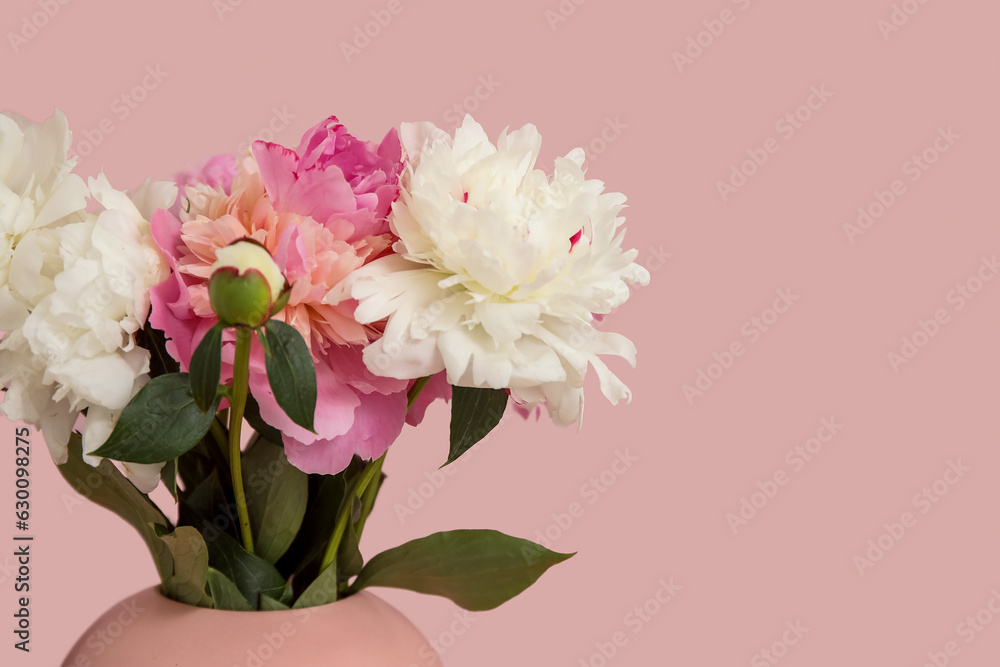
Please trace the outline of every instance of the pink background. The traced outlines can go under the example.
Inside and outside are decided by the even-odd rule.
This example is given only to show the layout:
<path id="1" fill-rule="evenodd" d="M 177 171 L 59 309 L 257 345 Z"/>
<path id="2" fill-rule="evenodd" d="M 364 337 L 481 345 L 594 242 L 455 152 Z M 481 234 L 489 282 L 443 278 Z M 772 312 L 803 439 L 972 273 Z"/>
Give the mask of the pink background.
<path id="1" fill-rule="evenodd" d="M 509 419 L 434 492 L 426 483 L 446 455 L 447 411 L 440 405 L 420 430 L 408 430 L 389 454 L 387 484 L 363 547 L 368 554 L 436 530 L 487 526 L 529 538 L 548 529 L 554 549 L 580 553 L 501 609 L 455 622 L 456 607 L 446 600 L 393 591 L 384 594 L 440 645 L 447 665 L 770 665 L 882 665 L 948 664 L 987 667 L 1000 663 L 1000 621 L 986 605 L 1000 585 L 998 406 L 1000 280 L 976 283 L 982 260 L 1000 253 L 995 201 L 1000 108 L 997 92 L 999 4 L 982 0 L 898 4 L 899 30 L 887 32 L 895 9 L 891 0 L 809 3 L 792 0 L 648 3 L 635 0 L 484 3 L 400 0 L 398 15 L 385 14 L 388 0 L 354 3 L 231 1 L 222 17 L 211 0 L 140 3 L 118 0 L 49 2 L 60 11 L 16 52 L 6 36 L 0 47 L 3 106 L 41 120 L 56 106 L 67 112 L 78 141 L 89 131 L 101 144 L 80 162 L 85 175 L 103 169 L 121 188 L 173 174 L 212 153 L 231 151 L 283 115 L 293 116 L 274 138 L 292 146 L 307 127 L 334 112 L 359 136 L 376 139 L 402 120 L 431 120 L 450 127 L 454 105 L 466 105 L 494 137 L 506 125 L 537 124 L 544 138 L 543 164 L 579 145 L 589 147 L 592 175 L 630 196 L 628 241 L 654 278 L 609 325 L 631 336 L 640 350 L 638 370 L 615 366 L 636 394 L 631 406 L 610 407 L 591 384 L 583 431 Z M 156 582 L 151 560 L 132 529 L 102 509 L 76 501 L 34 436 L 33 652 L 27 657 L 11 650 L 12 581 L 0 585 L 3 663 L 53 666 L 96 615 L 125 595 Z M 0 432 L 0 545 L 13 534 L 12 424 Z M 35 0 L 6 0 L 0 13 L 2 32 L 20 31 L 39 7 Z M 167 74 L 126 117 L 114 100 L 142 83 L 147 65 Z M 353 40 L 375 12 L 392 19 L 349 63 L 339 44 Z M 583 487 L 613 464 L 618 450 L 639 459 L 600 494 Z M 897 179 L 893 205 L 851 242 L 845 228 L 880 197 L 887 203 Z M 725 202 L 716 184 L 747 159 L 766 160 Z M 825 418 L 843 426 L 808 462 L 793 452 L 815 436 Z M 895 370 L 888 359 L 922 328 L 936 335 L 916 335 L 918 354 Z M 735 533 L 729 524 L 744 500 L 762 505 Z M 879 538 L 890 549 L 862 572 L 857 562 Z M 684 396 L 702 370 L 717 377 L 701 396 Z M 798 297 L 784 314 L 768 312 L 779 289 Z M 682 587 L 666 605 L 653 601 L 663 581 Z M 957 136 L 941 155 L 932 148 L 940 128 Z M 428 497 L 411 517 L 396 511 L 422 492 Z M 679 68 L 673 54 L 689 47 L 696 58 Z M 833 95 L 807 108 L 813 86 Z M 563 516 L 574 502 L 582 509 L 569 527 Z M 924 149 L 932 163 L 913 169 Z M 973 299 L 955 290 L 969 282 Z M 960 460 L 962 476 L 945 471 Z"/>

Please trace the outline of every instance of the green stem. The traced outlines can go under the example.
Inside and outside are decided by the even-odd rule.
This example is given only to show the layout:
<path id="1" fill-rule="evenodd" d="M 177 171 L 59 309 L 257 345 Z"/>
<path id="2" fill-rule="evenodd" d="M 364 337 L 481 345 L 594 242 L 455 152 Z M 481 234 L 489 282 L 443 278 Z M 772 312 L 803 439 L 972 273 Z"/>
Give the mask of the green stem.
<path id="1" fill-rule="evenodd" d="M 325 571 L 335 560 L 350 517 L 354 498 L 362 499 L 362 510 L 361 517 L 356 528 L 358 540 L 367 518 L 374 504 L 379 484 L 372 484 L 373 480 L 380 476 L 387 451 L 381 457 L 367 463 L 357 484 L 347 496 L 340 510 L 335 528 L 322 562 L 320 572 Z M 430 379 L 429 376 L 416 380 L 407 395 L 407 414 L 412 407 Z"/>
<path id="2" fill-rule="evenodd" d="M 430 380 L 432 376 L 426 376 L 416 380 L 408 392 L 407 413 L 412 408 L 419 396 Z"/>
<path id="3" fill-rule="evenodd" d="M 336 558 L 339 546 L 351 515 L 351 509 L 354 499 L 362 496 L 375 475 L 376 469 L 380 470 L 385 457 L 385 454 L 375 460 L 367 463 L 363 471 L 362 476 L 350 494 L 346 497 L 338 517 L 334 532 L 321 565 L 321 572 L 331 565 Z"/>
<path id="4" fill-rule="evenodd" d="M 383 455 L 373 464 L 374 472 L 372 478 L 376 483 L 370 483 L 363 493 L 361 498 L 362 504 L 360 517 L 356 527 L 356 537 L 360 540 L 366 521 L 372 510 L 377 496 L 380 485 L 378 481 L 381 475 L 383 465 L 385 456 Z"/>
<path id="5" fill-rule="evenodd" d="M 248 393 L 249 379 L 249 361 L 253 331 L 245 327 L 237 327 L 232 392 L 230 400 L 229 454 L 233 486 L 244 546 L 250 554 L 254 553 L 253 539 L 244 490 L 241 466 L 241 434 L 243 417 Z"/>

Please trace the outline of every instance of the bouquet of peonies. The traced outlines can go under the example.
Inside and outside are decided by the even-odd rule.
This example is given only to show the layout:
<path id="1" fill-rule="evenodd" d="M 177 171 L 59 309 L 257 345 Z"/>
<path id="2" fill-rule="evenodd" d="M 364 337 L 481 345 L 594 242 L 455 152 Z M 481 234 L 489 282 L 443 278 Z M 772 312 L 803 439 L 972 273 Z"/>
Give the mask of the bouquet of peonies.
<path id="1" fill-rule="evenodd" d="M 375 585 L 446 596 L 468 610 L 492 609 L 523 591 L 551 566 L 570 557 L 492 530 L 460 530 L 432 534 L 363 560 L 358 544 L 382 483 L 385 453 L 407 423 L 416 427 L 435 398 L 451 402 L 450 449 L 445 463 L 453 462 L 498 424 L 509 402 L 524 415 L 543 405 L 554 422 L 565 426 L 582 420 L 584 376 L 592 366 L 610 402 L 630 399 L 629 389 L 606 367 L 600 355 L 620 356 L 634 365 L 636 350 L 626 337 L 594 327 L 650 277 L 622 245 L 624 197 L 585 177 L 581 148 L 557 159 L 551 176 L 535 168 L 541 137 L 532 125 L 500 135 L 495 146 L 470 116 L 451 136 L 429 123 L 405 123 L 375 144 L 354 137 L 332 116 L 306 132 L 296 150 L 258 140 L 242 155 L 212 157 L 201 170 L 127 192 L 115 189 L 103 174 L 86 182 L 74 172 L 67 121 L 59 111 L 40 125 L 11 113 L 0 114 L 0 381 L 5 416 L 39 427 L 63 476 L 82 494 L 124 518 L 142 535 L 154 558 L 166 596 L 190 605 L 231 610 L 274 610 L 322 605 Z M 175 523 L 147 496 L 162 483 L 178 505 Z"/>

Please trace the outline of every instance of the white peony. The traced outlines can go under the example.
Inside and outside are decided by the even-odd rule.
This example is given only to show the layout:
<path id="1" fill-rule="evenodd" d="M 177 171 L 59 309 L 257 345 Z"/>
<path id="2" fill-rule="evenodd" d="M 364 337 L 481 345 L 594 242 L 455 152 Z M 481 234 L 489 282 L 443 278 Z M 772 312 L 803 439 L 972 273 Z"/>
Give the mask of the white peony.
<path id="1" fill-rule="evenodd" d="M 556 160 L 552 178 L 534 168 L 542 139 L 533 125 L 501 134 L 495 147 L 478 124 L 467 116 L 453 139 L 430 123 L 404 124 L 400 130 L 408 157 L 400 198 L 393 204 L 391 223 L 400 240 L 393 247 L 398 254 L 376 260 L 356 272 L 350 295 L 359 301 L 355 319 L 366 324 L 388 318 L 383 336 L 363 351 L 366 364 L 373 373 L 404 379 L 422 377 L 445 370 L 452 385 L 511 389 L 515 398 L 530 405 L 544 403 L 555 422 L 567 426 L 582 416 L 584 376 L 591 365 L 597 373 L 602 391 L 612 403 L 631 398 L 629 390 L 606 366 L 599 355 L 620 356 L 634 366 L 636 349 L 626 337 L 594 328 L 595 316 L 606 315 L 629 299 L 629 285 L 648 285 L 649 273 L 635 262 L 636 250 L 622 250 L 624 195 L 604 192 L 602 181 L 584 179 L 582 148 Z"/>
<path id="2" fill-rule="evenodd" d="M 0 113 L 0 331 L 10 331 L 17 328 L 27 315 L 24 304 L 12 297 L 7 286 L 11 260 L 14 250 L 27 233 L 33 230 L 59 225 L 72 220 L 82 220 L 88 197 L 88 188 L 82 179 L 72 172 L 77 159 L 67 157 L 71 141 L 67 120 L 61 112 L 57 111 L 42 124 L 33 123 L 11 112 Z"/>
<path id="3" fill-rule="evenodd" d="M 40 426 L 55 461 L 65 463 L 69 438 L 81 410 L 87 411 L 82 433 L 85 459 L 94 466 L 100 458 L 88 455 L 105 442 L 123 408 L 148 380 L 149 352 L 135 345 L 134 334 L 144 326 L 150 308 L 149 289 L 168 275 L 168 268 L 151 237 L 148 220 L 156 208 L 168 208 L 176 198 L 176 187 L 170 183 L 148 183 L 130 195 L 113 189 L 103 174 L 83 187 L 105 210 L 93 214 L 75 210 L 66 216 L 24 229 L 11 239 L 8 265 L 0 283 L 8 307 L 0 314 L 0 329 L 8 332 L 0 343 L 0 384 L 8 389 L 2 407 L 8 418 Z M 127 474 L 146 493 L 157 487 L 161 465 L 122 464 Z M 33 163 L 38 157 L 26 146 L 24 156 L 7 156 L 13 162 Z M 64 160 L 68 139 L 60 148 Z M 36 200 L 46 196 L 35 189 Z M 0 155 L 5 155 L 6 145 L 0 145 Z"/>

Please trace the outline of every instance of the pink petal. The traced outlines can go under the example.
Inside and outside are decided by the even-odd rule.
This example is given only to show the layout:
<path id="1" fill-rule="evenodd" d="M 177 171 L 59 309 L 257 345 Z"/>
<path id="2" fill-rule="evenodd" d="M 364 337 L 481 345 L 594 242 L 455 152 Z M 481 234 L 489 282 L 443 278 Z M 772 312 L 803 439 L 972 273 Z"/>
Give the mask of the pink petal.
<path id="1" fill-rule="evenodd" d="M 443 371 L 432 376 L 418 397 L 406 418 L 406 423 L 412 426 L 418 426 L 424 418 L 426 410 L 433 401 L 440 398 L 450 402 L 452 389 L 446 378 L 446 372 Z"/>
<path id="2" fill-rule="evenodd" d="M 337 378 L 331 368 L 323 363 L 316 364 L 318 393 L 314 422 L 315 434 L 294 423 L 278 405 L 264 373 L 250 373 L 250 386 L 252 394 L 260 406 L 261 415 L 265 422 L 282 432 L 285 436 L 306 444 L 331 439 L 344 434 L 350 430 L 355 419 L 355 410 L 361 403 L 356 393 Z"/>
<path id="3" fill-rule="evenodd" d="M 252 148 L 253 154 L 258 164 L 259 171 L 267 193 L 271 199 L 276 210 L 282 211 L 286 196 L 294 186 L 296 179 L 296 170 L 299 158 L 293 150 L 285 148 L 277 144 L 261 141 L 255 141 Z"/>
<path id="4" fill-rule="evenodd" d="M 347 434 L 328 440 L 317 440 L 308 445 L 297 441 L 286 434 L 284 438 L 285 451 L 290 462 L 301 470 L 308 473 L 335 474 L 346 468 L 355 453 L 367 460 L 375 459 L 382 455 L 400 434 L 404 421 L 403 417 L 406 407 L 406 398 L 404 392 L 389 395 L 373 394 L 364 397 L 355 413 L 354 423 Z"/>

